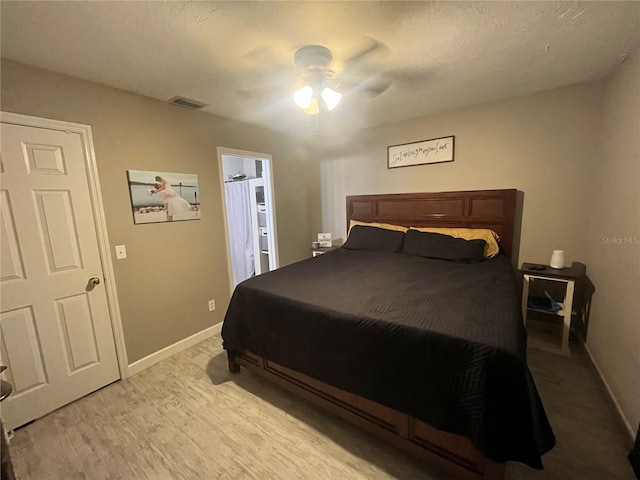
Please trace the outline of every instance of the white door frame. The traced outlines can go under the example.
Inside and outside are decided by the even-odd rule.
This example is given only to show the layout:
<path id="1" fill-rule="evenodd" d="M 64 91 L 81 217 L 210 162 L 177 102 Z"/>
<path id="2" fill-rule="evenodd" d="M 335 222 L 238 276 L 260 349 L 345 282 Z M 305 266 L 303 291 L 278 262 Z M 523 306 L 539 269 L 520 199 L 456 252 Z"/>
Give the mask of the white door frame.
<path id="1" fill-rule="evenodd" d="M 7 112 L 0 112 L 0 120 L 5 123 L 37 128 L 41 128 L 79 134 L 81 140 L 85 161 L 85 165 L 95 225 L 100 256 L 104 277 L 105 287 L 119 368 L 120 379 L 128 378 L 128 363 L 113 267 L 108 238 L 105 218 L 92 135 L 91 126 Z"/>
<path id="2" fill-rule="evenodd" d="M 269 182 L 269 188 L 273 223 L 270 227 L 269 233 L 273 238 L 275 267 L 279 268 L 279 251 L 277 235 L 276 209 L 275 206 L 275 194 L 273 178 L 273 167 L 272 156 L 269 154 L 254 152 L 223 147 L 217 147 L 217 151 L 219 172 L 220 194 L 223 207 L 223 212 L 225 231 L 225 243 L 230 291 L 230 295 L 233 294 L 234 288 L 229 235 L 229 227 L 226 206 L 226 202 L 224 184 L 223 165 L 222 156 L 225 155 L 253 158 L 266 161 L 268 165 L 268 177 L 264 179 Z"/>

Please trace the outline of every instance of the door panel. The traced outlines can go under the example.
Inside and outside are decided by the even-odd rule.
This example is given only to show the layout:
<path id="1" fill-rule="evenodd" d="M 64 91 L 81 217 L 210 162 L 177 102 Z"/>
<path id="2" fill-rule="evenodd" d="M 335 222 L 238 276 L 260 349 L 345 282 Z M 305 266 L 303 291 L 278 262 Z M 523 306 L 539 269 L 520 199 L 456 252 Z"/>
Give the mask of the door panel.
<path id="1" fill-rule="evenodd" d="M 34 191 L 33 195 L 37 220 L 42 240 L 42 244 L 45 248 L 48 270 L 51 273 L 78 268 L 82 268 L 78 245 L 78 236 L 75 226 L 72 211 L 69 190 L 65 191 Z"/>
<path id="2" fill-rule="evenodd" d="M 87 180 L 85 156 L 82 140 L 78 134 L 2 123 L 0 212 L 2 233 L 0 323 L 2 363 L 8 366 L 5 374 L 16 390 L 2 405 L 3 419 L 8 428 L 13 428 L 39 417 L 119 378 L 110 316 L 103 282 L 95 286 L 88 283 L 91 277 L 103 277 L 92 207 Z"/>
<path id="3" fill-rule="evenodd" d="M 22 257 L 16 233 L 12 211 L 7 191 L 3 189 L 0 193 L 0 255 L 1 259 L 0 262 L 1 282 L 25 279 Z"/>
<path id="4" fill-rule="evenodd" d="M 58 319 L 61 328 L 64 333 L 63 337 L 64 341 L 63 347 L 65 351 L 67 360 L 69 373 L 73 373 L 82 368 L 99 362 L 98 349 L 95 338 L 95 330 L 87 293 L 56 300 L 58 311 Z"/>
<path id="5" fill-rule="evenodd" d="M 56 174 L 66 175 L 66 169 L 62 154 L 62 149 L 60 146 L 48 145 L 40 145 L 23 142 L 24 157 L 26 162 L 28 173 Z"/>
<path id="6" fill-rule="evenodd" d="M 41 348 L 32 308 L 27 307 L 8 312 L 3 312 L 0 317 L 1 332 L 3 341 L 3 359 L 7 358 L 13 367 L 9 372 L 14 389 L 15 394 L 20 394 L 48 383 L 43 360 L 41 356 Z"/>

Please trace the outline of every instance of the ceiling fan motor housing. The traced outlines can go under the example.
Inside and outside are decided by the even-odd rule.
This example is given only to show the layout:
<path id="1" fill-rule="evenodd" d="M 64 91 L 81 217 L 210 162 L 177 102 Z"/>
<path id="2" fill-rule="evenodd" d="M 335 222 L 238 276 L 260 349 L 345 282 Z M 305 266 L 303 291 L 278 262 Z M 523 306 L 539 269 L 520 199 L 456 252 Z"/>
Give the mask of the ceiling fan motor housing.
<path id="1" fill-rule="evenodd" d="M 319 45 L 309 45 L 299 48 L 294 55 L 294 60 L 296 65 L 309 71 L 318 70 L 326 70 L 329 64 L 332 62 L 333 58 L 332 52 L 326 47 Z"/>

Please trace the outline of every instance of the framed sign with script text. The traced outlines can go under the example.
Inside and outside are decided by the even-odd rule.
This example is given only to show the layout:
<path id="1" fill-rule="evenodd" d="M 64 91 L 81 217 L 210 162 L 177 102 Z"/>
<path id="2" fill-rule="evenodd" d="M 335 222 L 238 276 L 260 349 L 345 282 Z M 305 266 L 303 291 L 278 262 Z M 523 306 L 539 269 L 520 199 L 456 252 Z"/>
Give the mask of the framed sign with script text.
<path id="1" fill-rule="evenodd" d="M 450 162 L 454 162 L 454 144 L 455 136 L 444 137 L 405 144 L 388 146 L 388 169 L 394 168 L 437 163 Z"/>

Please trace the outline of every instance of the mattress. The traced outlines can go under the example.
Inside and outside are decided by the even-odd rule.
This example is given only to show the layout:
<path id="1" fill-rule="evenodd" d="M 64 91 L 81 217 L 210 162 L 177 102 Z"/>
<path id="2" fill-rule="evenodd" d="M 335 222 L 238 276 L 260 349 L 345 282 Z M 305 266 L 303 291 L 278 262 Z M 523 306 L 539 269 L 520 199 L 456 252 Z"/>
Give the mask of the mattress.
<path id="1" fill-rule="evenodd" d="M 440 430 L 466 436 L 487 457 L 498 462 L 519 461 L 535 468 L 542 468 L 541 456 L 554 445 L 555 439 L 526 362 L 526 333 L 522 320 L 518 290 L 510 260 L 502 255 L 473 265 L 406 255 L 347 250 L 342 248 L 250 279 L 236 286 L 224 321 L 222 333 L 225 349 L 232 351 L 246 350 L 333 386 L 369 399 L 417 418 Z"/>

